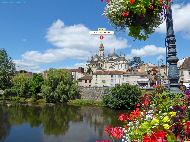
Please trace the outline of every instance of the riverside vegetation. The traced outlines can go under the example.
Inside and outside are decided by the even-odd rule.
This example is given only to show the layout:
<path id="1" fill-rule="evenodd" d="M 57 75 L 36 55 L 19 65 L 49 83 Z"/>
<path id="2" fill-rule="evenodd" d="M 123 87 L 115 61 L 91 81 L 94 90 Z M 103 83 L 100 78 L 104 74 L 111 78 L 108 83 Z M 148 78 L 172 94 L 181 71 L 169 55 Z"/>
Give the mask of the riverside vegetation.
<path id="1" fill-rule="evenodd" d="M 0 50 L 0 62 L 1 66 L 0 71 L 0 89 L 2 93 L 3 92 L 0 96 L 1 100 L 5 100 L 17 102 L 44 104 L 47 103 L 66 103 L 74 105 L 84 105 L 105 106 L 114 109 L 133 109 L 136 103 L 138 103 L 142 94 L 141 90 L 137 87 L 128 84 L 118 85 L 112 88 L 108 94 L 103 97 L 102 101 L 96 101 L 84 100 L 80 99 L 79 93 L 79 89 L 76 81 L 72 80 L 72 74 L 68 70 L 64 69 L 49 69 L 46 73 L 45 77 L 41 74 L 36 74 L 30 75 L 25 71 L 16 72 L 15 65 L 4 49 Z"/>

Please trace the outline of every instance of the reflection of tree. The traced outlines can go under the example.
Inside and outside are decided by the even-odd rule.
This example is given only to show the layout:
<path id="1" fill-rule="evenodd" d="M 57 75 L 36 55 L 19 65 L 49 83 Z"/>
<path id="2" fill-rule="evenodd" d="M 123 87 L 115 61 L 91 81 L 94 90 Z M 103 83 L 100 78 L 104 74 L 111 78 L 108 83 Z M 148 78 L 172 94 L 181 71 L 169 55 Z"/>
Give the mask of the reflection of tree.
<path id="1" fill-rule="evenodd" d="M 82 116 L 78 114 L 78 109 L 79 108 L 75 107 L 60 105 L 57 105 L 53 106 L 48 106 L 43 109 L 41 114 L 40 116 L 43 121 L 42 124 L 43 122 L 44 129 L 44 133 L 48 135 L 60 135 L 65 133 L 69 128 L 69 122 L 72 121 L 80 121 L 82 120 Z"/>
<path id="2" fill-rule="evenodd" d="M 42 124 L 44 128 L 44 133 L 48 135 L 63 135 L 69 128 L 69 122 L 72 121 L 81 121 L 83 116 L 79 115 L 78 107 L 67 106 L 61 105 L 46 106 L 42 107 L 33 106 L 15 105 L 13 105 L 9 107 L 6 107 L 6 110 L 8 114 L 9 118 L 8 118 L 10 123 L 15 125 L 19 125 L 25 123 L 29 123 L 31 127 L 38 127 Z"/>
<path id="3" fill-rule="evenodd" d="M 0 106 L 0 140 L 2 140 L 6 138 L 9 134 L 11 126 L 8 120 L 8 115 L 4 110 L 2 106 Z"/>

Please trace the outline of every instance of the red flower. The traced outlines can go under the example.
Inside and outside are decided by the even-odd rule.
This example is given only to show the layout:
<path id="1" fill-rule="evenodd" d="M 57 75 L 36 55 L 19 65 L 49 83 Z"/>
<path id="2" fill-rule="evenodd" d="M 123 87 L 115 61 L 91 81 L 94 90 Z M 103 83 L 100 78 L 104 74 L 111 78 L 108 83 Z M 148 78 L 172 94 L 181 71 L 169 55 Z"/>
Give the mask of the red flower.
<path id="1" fill-rule="evenodd" d="M 164 9 L 169 9 L 169 6 L 168 5 L 164 5 Z"/>
<path id="2" fill-rule="evenodd" d="M 106 0 L 107 3 L 111 2 L 109 1 L 111 0 Z"/>
<path id="3" fill-rule="evenodd" d="M 190 132 L 190 121 L 187 121 L 185 127 L 186 125 L 186 132 L 189 136 Z"/>
<path id="4" fill-rule="evenodd" d="M 114 127 L 116 128 L 112 128 L 110 132 L 110 135 L 115 138 L 117 139 L 121 139 L 123 136 L 123 129 L 119 127 Z"/>
<path id="5" fill-rule="evenodd" d="M 135 3 L 135 0 L 130 0 L 131 5 L 132 4 Z"/>
<path id="6" fill-rule="evenodd" d="M 139 108 L 136 108 L 136 111 L 135 109 L 132 113 L 131 111 L 130 118 L 139 118 L 140 114 Z"/>
<path id="7" fill-rule="evenodd" d="M 123 121 L 129 120 L 129 117 L 125 114 L 120 114 L 118 118 L 118 120 Z"/>
<path id="8" fill-rule="evenodd" d="M 166 132 L 162 131 L 159 131 L 153 134 L 157 137 L 155 138 L 159 138 L 164 139 L 165 135 L 166 137 Z"/>
<path id="9" fill-rule="evenodd" d="M 111 124 L 110 126 L 109 124 L 105 129 L 105 134 L 109 135 L 112 128 Z"/>
<path id="10" fill-rule="evenodd" d="M 143 137 L 143 142 L 151 142 L 151 138 L 146 135 Z"/>
<path id="11" fill-rule="evenodd" d="M 96 140 L 96 142 L 112 142 L 109 140 Z"/>
<path id="12" fill-rule="evenodd" d="M 129 13 L 127 12 L 123 12 L 122 15 L 124 17 L 128 17 L 129 15 Z"/>
<path id="13" fill-rule="evenodd" d="M 157 131 L 159 132 L 155 132 L 151 135 L 150 139 L 151 137 L 151 142 L 163 142 L 164 139 L 166 135 L 166 132 L 162 131 Z"/>

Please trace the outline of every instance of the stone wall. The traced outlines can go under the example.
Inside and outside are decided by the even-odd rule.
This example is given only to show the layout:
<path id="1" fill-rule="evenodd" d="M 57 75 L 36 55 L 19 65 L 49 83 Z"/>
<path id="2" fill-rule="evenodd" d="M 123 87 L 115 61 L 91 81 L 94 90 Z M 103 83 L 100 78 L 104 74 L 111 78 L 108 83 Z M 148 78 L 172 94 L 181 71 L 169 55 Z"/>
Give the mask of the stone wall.
<path id="1" fill-rule="evenodd" d="M 107 94 L 108 94 L 111 88 L 107 87 L 80 87 L 80 98 L 86 100 L 95 100 L 99 101 L 102 100 L 102 97 Z"/>

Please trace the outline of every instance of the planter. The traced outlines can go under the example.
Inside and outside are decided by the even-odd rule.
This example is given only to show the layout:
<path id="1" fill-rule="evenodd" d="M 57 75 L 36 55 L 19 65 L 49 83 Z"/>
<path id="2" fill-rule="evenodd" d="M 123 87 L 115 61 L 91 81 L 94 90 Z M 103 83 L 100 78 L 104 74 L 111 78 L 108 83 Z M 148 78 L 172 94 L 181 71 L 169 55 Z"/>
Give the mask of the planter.
<path id="1" fill-rule="evenodd" d="M 168 0 L 152 0 L 148 1 L 144 0 L 110 0 L 109 4 L 108 2 L 105 9 L 104 14 L 109 20 L 111 24 L 112 25 L 117 29 L 122 30 L 126 30 L 127 27 L 129 30 L 129 36 L 131 36 L 135 38 L 136 39 L 142 40 L 146 40 L 150 34 L 152 34 L 159 25 L 163 22 L 164 14 L 164 9 L 168 8 L 166 4 L 167 3 L 168 5 Z"/>

